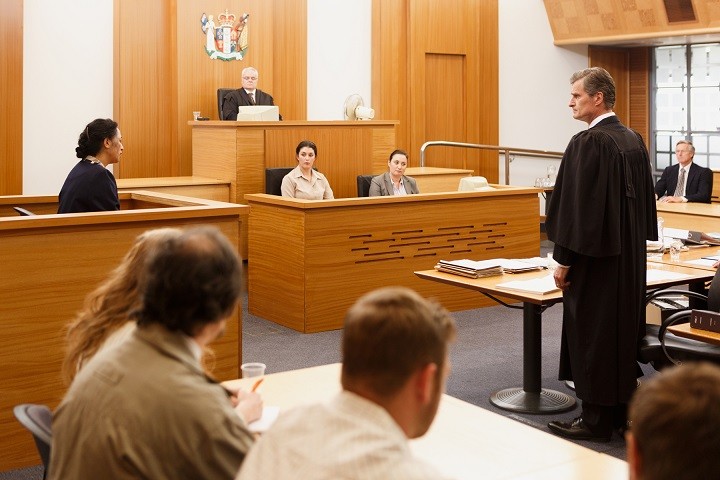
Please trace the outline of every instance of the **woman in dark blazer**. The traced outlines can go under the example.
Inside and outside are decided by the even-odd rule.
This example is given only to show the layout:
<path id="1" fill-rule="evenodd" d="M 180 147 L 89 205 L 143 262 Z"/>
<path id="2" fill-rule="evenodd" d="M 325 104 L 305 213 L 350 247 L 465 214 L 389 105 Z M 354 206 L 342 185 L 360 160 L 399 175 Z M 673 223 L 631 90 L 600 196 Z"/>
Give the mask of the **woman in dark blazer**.
<path id="1" fill-rule="evenodd" d="M 390 155 L 388 162 L 388 172 L 372 178 L 368 196 L 408 195 L 420 193 L 415 180 L 413 178 L 404 175 L 408 162 L 408 156 L 406 152 L 402 150 L 395 150 Z"/>

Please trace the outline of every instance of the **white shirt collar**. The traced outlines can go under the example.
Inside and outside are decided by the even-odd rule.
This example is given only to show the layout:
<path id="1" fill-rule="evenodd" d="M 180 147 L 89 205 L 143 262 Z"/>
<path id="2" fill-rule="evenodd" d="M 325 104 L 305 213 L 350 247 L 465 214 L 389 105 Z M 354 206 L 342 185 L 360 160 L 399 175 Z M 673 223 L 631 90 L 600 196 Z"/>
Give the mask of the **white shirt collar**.
<path id="1" fill-rule="evenodd" d="M 591 128 L 597 125 L 598 123 L 606 118 L 617 115 L 612 111 L 601 115 L 597 117 L 589 124 L 588 128 Z"/>
<path id="2" fill-rule="evenodd" d="M 186 335 L 182 334 L 182 335 L 186 342 L 192 353 L 194 358 L 199 362 L 202 356 L 202 349 L 200 345 L 192 338 Z"/>

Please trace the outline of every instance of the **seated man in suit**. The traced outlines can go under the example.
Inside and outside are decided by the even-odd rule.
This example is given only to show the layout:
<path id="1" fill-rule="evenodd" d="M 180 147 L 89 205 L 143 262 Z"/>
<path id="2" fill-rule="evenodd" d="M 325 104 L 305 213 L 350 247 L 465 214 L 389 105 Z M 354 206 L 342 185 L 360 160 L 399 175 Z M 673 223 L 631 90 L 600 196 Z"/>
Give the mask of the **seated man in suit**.
<path id="1" fill-rule="evenodd" d="M 260 417 L 263 406 L 257 393 L 242 393 L 227 390 L 204 372 L 200 360 L 204 348 L 222 335 L 241 294 L 241 267 L 234 247 L 216 228 L 205 227 L 192 229 L 162 240 L 148 253 L 135 332 L 122 343 L 98 353 L 79 372 L 54 415 L 52 429 L 52 454 L 48 477 L 54 479 L 87 478 L 182 478 L 205 479 L 233 478 L 254 440 L 245 424 Z"/>
<path id="2" fill-rule="evenodd" d="M 257 88 L 257 84 L 259 76 L 258 71 L 252 67 L 248 67 L 242 70 L 242 88 L 228 93 L 223 100 L 222 109 L 222 120 L 236 120 L 238 113 L 238 106 L 262 105 L 273 106 L 273 97 L 267 93 Z M 282 115 L 279 119 L 282 120 Z"/>
<path id="3" fill-rule="evenodd" d="M 656 199 L 662 202 L 676 203 L 687 202 L 710 203 L 713 183 L 713 174 L 711 170 L 693 163 L 695 148 L 691 142 L 686 140 L 680 140 L 676 145 L 675 153 L 678 160 L 678 164 L 666 167 L 655 187 Z"/>
<path id="4" fill-rule="evenodd" d="M 412 455 L 407 440 L 425 435 L 436 414 L 449 370 L 448 345 L 455 335 L 454 322 L 447 312 L 438 305 L 424 299 L 412 290 L 400 286 L 374 290 L 361 298 L 346 313 L 342 343 L 342 391 L 328 403 L 303 406 L 282 414 L 251 450 L 239 474 L 240 479 L 357 479 L 443 479 L 436 470 Z"/>
<path id="5" fill-rule="evenodd" d="M 653 479 L 660 480 L 715 478 L 720 470 L 720 456 L 717 452 L 717 447 L 720 443 L 720 368 L 709 363 L 687 364 L 667 369 L 640 385 L 630 403 L 629 412 L 630 427 L 626 434 L 627 459 L 629 466 L 631 480 Z"/>

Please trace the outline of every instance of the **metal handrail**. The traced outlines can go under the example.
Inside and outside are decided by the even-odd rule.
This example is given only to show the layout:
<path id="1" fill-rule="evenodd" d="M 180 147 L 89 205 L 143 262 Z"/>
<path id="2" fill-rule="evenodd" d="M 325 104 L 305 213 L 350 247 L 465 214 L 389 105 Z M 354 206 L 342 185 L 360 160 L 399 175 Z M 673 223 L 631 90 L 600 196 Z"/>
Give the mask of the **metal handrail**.
<path id="1" fill-rule="evenodd" d="M 562 158 L 563 153 L 550 151 L 497 146 L 447 141 L 428 141 L 423 144 L 420 149 L 420 167 L 424 167 L 425 153 L 426 148 L 432 146 L 446 146 L 468 148 L 486 150 L 495 150 L 499 153 L 503 153 L 505 158 L 505 184 L 509 185 L 509 170 L 511 159 L 511 155 L 534 157 Z"/>

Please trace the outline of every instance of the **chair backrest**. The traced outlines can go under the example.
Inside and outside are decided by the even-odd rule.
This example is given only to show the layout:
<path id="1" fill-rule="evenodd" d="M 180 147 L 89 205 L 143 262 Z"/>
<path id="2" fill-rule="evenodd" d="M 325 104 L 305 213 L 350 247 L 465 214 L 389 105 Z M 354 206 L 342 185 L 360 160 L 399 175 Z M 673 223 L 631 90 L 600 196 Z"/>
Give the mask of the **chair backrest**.
<path id="1" fill-rule="evenodd" d="M 368 197 L 372 179 L 375 175 L 357 175 L 357 197 Z"/>
<path id="2" fill-rule="evenodd" d="M 223 120 L 223 103 L 225 95 L 236 89 L 228 88 L 218 88 L 217 91 L 218 116 L 218 120 Z"/>
<path id="3" fill-rule="evenodd" d="M 20 404 L 15 407 L 13 411 L 15 416 L 21 424 L 31 432 L 44 467 L 46 473 L 49 463 L 52 438 L 51 428 L 52 420 L 52 412 L 47 406 L 35 404 Z"/>
<path id="4" fill-rule="evenodd" d="M 294 167 L 284 167 L 282 168 L 266 168 L 265 173 L 265 193 L 280 196 L 281 194 L 281 186 L 283 178 L 290 172 L 292 171 Z"/>
<path id="5" fill-rule="evenodd" d="M 22 216 L 33 216 L 36 215 L 32 212 L 28 210 L 21 207 L 14 206 L 13 208 L 16 212 Z"/>

